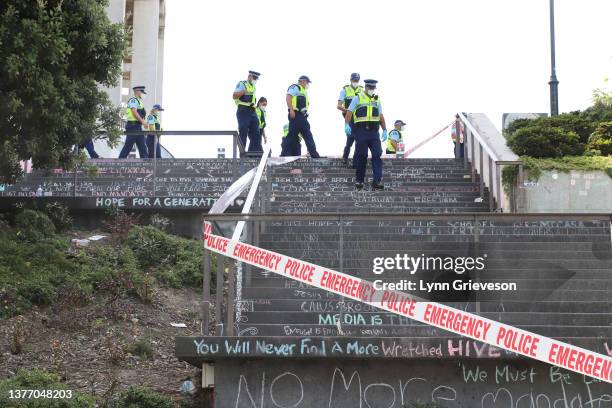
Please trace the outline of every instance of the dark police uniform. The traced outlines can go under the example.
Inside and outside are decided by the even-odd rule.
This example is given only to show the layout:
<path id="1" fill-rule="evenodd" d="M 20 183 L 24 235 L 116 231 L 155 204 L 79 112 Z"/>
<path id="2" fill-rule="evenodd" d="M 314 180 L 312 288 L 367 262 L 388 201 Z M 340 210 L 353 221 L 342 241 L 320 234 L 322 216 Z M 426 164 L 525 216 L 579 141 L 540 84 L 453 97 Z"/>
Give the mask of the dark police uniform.
<path id="1" fill-rule="evenodd" d="M 378 95 L 370 97 L 364 91 L 355 97 L 348 108 L 353 114 L 353 134 L 355 138 L 356 145 L 355 149 L 354 162 L 356 170 L 356 183 L 364 183 L 368 153 L 368 149 L 371 153 L 371 157 L 373 172 L 373 184 L 380 184 L 383 174 L 383 166 L 381 158 L 382 150 L 379 134 L 380 120 L 382 113 L 382 107 Z M 378 82 L 374 80 L 365 80 L 366 85 L 374 85 Z"/>
<path id="2" fill-rule="evenodd" d="M 344 104 L 344 108 L 348 109 L 353 98 L 359 93 L 364 91 L 363 87 L 360 84 L 357 88 L 353 88 L 351 84 L 343 86 L 338 100 Z M 347 138 L 342 157 L 345 161 L 349 157 L 351 148 L 354 143 L 354 135 L 352 132 L 351 135 L 346 135 Z M 351 81 L 359 81 L 360 77 L 358 73 L 352 73 L 351 76 Z M 354 123 L 352 119 L 349 124 L 352 129 Z M 341 113 L 344 120 L 344 116 L 345 118 L 345 113 Z"/>
<path id="3" fill-rule="evenodd" d="M 146 136 L 146 142 L 149 158 L 155 158 L 153 157 L 161 158 L 160 136 L 157 137 L 157 146 L 155 146 L 155 142 L 156 134 L 150 134 Z M 152 112 L 147 116 L 146 121 L 150 130 L 162 131 L 160 120 L 158 113 L 154 114 L 153 111 L 165 111 L 160 105 L 157 104 L 152 107 Z"/>
<path id="4" fill-rule="evenodd" d="M 239 133 L 239 137 L 245 149 L 249 152 L 264 152 L 261 143 L 261 138 L 259 120 L 256 113 L 256 90 L 255 85 L 247 81 L 241 81 L 237 84 L 234 92 L 245 91 L 243 96 L 233 99 L 237 106 L 237 111 L 236 115 L 238 123 Z M 256 77 L 260 77 L 260 73 L 253 71 L 249 71 L 249 74 Z M 248 150 L 247 149 L 247 137 L 249 141 Z"/>
<path id="5" fill-rule="evenodd" d="M 292 110 L 295 111 L 295 117 L 293 120 L 288 114 L 289 124 L 288 135 L 283 139 L 281 156 L 297 156 L 300 143 L 299 135 L 301 134 L 311 158 L 319 158 L 320 156 L 316 149 L 316 146 L 310 129 L 310 125 L 307 119 L 308 115 L 309 102 L 307 90 L 298 83 L 290 86 L 287 92 L 292 98 Z M 303 80 L 310 82 L 308 76 L 301 76 L 298 81 Z"/>
<path id="6" fill-rule="evenodd" d="M 127 107 L 127 120 L 125 128 L 126 133 L 139 131 L 143 131 L 141 122 L 137 120 L 132 111 L 132 108 L 136 108 L 141 118 L 146 119 L 146 112 L 143 101 L 139 98 L 133 97 L 128 100 Z M 126 135 L 125 143 L 119 155 L 119 158 L 126 158 L 133 148 L 134 144 L 136 144 L 140 158 L 148 158 L 148 153 L 145 141 L 145 136 L 143 135 Z M 144 86 L 138 86 L 133 88 L 134 91 L 141 91 L 146 94 Z"/>

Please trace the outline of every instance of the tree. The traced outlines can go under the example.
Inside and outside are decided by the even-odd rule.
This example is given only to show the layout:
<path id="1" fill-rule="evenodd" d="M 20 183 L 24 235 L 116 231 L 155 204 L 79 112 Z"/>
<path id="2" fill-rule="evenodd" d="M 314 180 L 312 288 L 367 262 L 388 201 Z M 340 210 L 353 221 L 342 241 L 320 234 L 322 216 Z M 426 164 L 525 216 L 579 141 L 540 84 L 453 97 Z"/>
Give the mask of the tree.
<path id="1" fill-rule="evenodd" d="M 123 28 L 120 24 L 111 24 L 105 12 L 106 0 L 2 0 L 0 4 L 0 112 L 0 176 L 4 182 L 12 182 L 21 174 L 17 161 L 32 158 L 35 168 L 45 168 L 61 166 L 68 168 L 74 165 L 76 159 L 71 153 L 71 146 L 82 143 L 84 139 L 98 135 L 113 143 L 119 138 L 121 119 L 119 108 L 112 106 L 106 94 L 98 85 L 114 86 L 121 73 L 121 63 L 126 46 Z"/>

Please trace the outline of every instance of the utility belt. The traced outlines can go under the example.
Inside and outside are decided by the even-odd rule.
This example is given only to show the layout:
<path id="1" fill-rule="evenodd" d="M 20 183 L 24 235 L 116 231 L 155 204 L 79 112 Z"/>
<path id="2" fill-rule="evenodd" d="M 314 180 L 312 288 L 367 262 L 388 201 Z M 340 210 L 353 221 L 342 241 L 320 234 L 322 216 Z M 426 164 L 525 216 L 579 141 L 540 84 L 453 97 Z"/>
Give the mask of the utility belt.
<path id="1" fill-rule="evenodd" d="M 298 114 L 302 114 L 306 119 L 308 117 L 308 113 L 305 107 L 301 110 L 295 110 L 296 115 Z M 288 111 L 289 113 L 291 109 L 288 109 Z"/>
<path id="2" fill-rule="evenodd" d="M 238 111 L 255 111 L 255 107 L 253 106 L 238 105 Z"/>
<path id="3" fill-rule="evenodd" d="M 375 130 L 378 131 L 380 126 L 380 122 L 376 121 L 372 121 L 368 122 L 361 122 L 355 123 L 353 124 L 354 128 L 359 129 L 371 130 Z"/>

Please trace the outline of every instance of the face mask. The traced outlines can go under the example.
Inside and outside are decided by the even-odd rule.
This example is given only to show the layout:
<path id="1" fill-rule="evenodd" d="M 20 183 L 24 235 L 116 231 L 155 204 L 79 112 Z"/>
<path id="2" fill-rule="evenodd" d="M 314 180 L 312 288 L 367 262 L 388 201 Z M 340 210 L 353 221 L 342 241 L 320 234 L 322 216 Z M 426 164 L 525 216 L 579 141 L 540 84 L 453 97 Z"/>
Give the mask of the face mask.
<path id="1" fill-rule="evenodd" d="M 146 99 L 146 94 L 141 93 L 139 97 L 139 98 L 143 100 Z"/>
<path id="2" fill-rule="evenodd" d="M 257 83 L 257 79 L 252 79 L 251 82 L 252 85 L 255 85 Z"/>
<path id="3" fill-rule="evenodd" d="M 354 88 L 357 88 L 359 85 L 359 83 L 357 82 L 351 82 L 351 86 Z"/>
<path id="4" fill-rule="evenodd" d="M 401 126 L 400 130 L 403 131 L 405 130 L 405 126 Z"/>
<path id="5" fill-rule="evenodd" d="M 375 91 L 374 89 L 373 89 L 368 89 L 366 92 L 368 96 L 372 97 L 373 95 L 374 97 Z"/>
<path id="6" fill-rule="evenodd" d="M 309 85 L 310 87 L 309 83 L 306 83 L 304 86 L 305 89 L 309 89 Z"/>
<path id="7" fill-rule="evenodd" d="M 260 109 L 265 112 L 266 110 L 266 106 L 262 106 L 264 105 L 260 106 Z"/>

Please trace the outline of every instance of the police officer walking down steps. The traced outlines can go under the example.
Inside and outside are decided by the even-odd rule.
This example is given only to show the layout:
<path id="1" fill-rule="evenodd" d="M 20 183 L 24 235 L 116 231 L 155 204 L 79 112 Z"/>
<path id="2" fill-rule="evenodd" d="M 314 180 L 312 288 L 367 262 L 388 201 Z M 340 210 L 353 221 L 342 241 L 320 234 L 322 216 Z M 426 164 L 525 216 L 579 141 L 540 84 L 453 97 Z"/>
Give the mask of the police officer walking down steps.
<path id="1" fill-rule="evenodd" d="M 126 133 L 142 131 L 143 127 L 147 127 L 146 118 L 146 112 L 143 101 L 144 95 L 146 95 L 145 86 L 133 86 L 134 96 L 127 101 L 127 120 L 125 128 Z M 142 135 L 126 135 L 125 143 L 119 155 L 119 158 L 126 158 L 133 148 L 134 144 L 137 146 L 140 158 L 148 158 L 148 153 L 145 141 L 145 137 L 143 133 Z"/>
<path id="2" fill-rule="evenodd" d="M 372 190 L 383 190 L 385 186 L 381 183 L 383 174 L 383 167 L 381 158 L 382 152 L 381 139 L 379 135 L 379 127 L 383 128 L 382 139 L 383 143 L 387 138 L 387 134 L 386 125 L 382 110 L 382 106 L 379 97 L 375 94 L 377 81 L 370 79 L 364 81 L 365 85 L 365 92 L 359 93 L 352 101 L 347 111 L 345 118 L 345 131 L 347 135 L 353 135 L 356 143 L 354 161 L 356 172 L 356 182 L 355 186 L 356 190 L 363 190 L 364 184 L 368 153 L 368 149 L 371 153 L 371 159 L 373 171 L 373 175 Z M 354 121 L 353 127 L 349 124 Z"/>
<path id="3" fill-rule="evenodd" d="M 286 101 L 288 109 L 289 129 L 288 135 L 283 140 L 281 156 L 293 156 L 300 142 L 297 135 L 301 134 L 311 158 L 319 158 L 320 156 L 316 149 L 315 143 L 310 129 L 310 125 L 307 119 L 308 115 L 309 102 L 307 90 L 311 80 L 304 75 L 299 77 L 298 83 L 290 86 L 287 92 Z"/>
<path id="4" fill-rule="evenodd" d="M 363 92 L 363 87 L 359 84 L 360 76 L 358 73 L 352 73 L 350 77 L 350 84 L 344 86 L 341 90 L 338 100 L 337 109 L 341 111 L 343 119 L 351 102 L 356 97 L 358 93 Z M 343 153 L 343 163 L 348 166 L 348 157 L 349 157 L 351 148 L 354 142 L 354 134 L 346 134 L 346 144 Z M 349 123 L 352 129 L 353 122 Z"/>
<path id="5" fill-rule="evenodd" d="M 264 152 L 261 143 L 261 139 L 259 121 L 256 112 L 256 84 L 260 74 L 259 72 L 249 71 L 247 80 L 238 82 L 233 93 L 233 99 L 237 106 L 237 117 L 239 132 L 239 137 L 245 150 L 249 152 Z M 248 151 L 246 147 L 247 137 L 249 141 Z"/>
<path id="6" fill-rule="evenodd" d="M 149 158 L 155 158 L 153 157 L 161 158 L 160 136 L 153 134 L 149 134 L 146 138 L 146 142 Z M 147 117 L 148 130 L 162 131 L 161 124 L 159 117 L 159 112 L 164 111 L 164 110 L 159 104 L 155 104 L 152 108 L 151 112 Z M 156 136 L 157 138 L 157 144 L 156 141 Z"/>
<path id="7" fill-rule="evenodd" d="M 401 120 L 396 120 L 394 124 L 394 129 L 389 132 L 389 137 L 387 141 L 386 154 L 395 154 L 400 152 L 399 148 L 401 143 L 404 143 L 402 130 L 403 131 L 406 124 Z"/>

